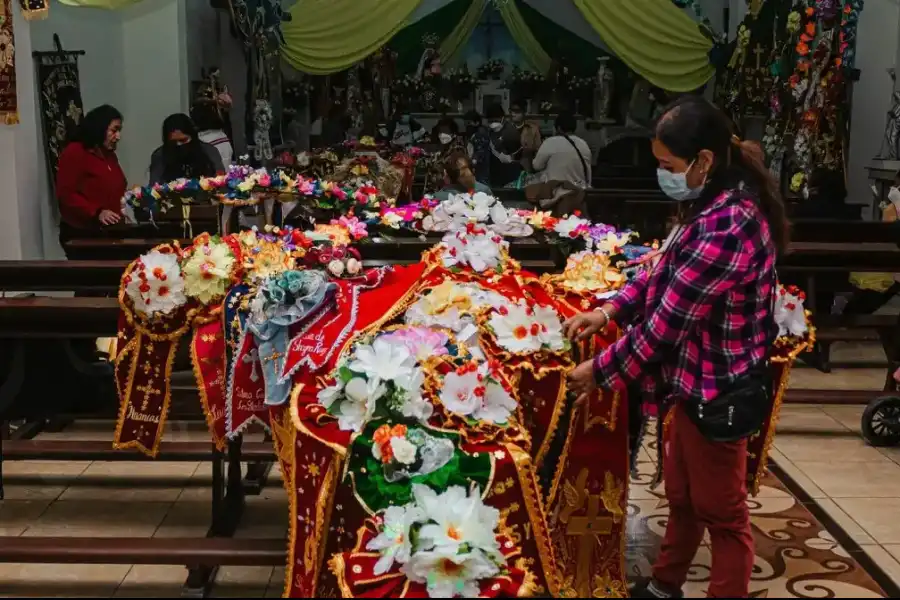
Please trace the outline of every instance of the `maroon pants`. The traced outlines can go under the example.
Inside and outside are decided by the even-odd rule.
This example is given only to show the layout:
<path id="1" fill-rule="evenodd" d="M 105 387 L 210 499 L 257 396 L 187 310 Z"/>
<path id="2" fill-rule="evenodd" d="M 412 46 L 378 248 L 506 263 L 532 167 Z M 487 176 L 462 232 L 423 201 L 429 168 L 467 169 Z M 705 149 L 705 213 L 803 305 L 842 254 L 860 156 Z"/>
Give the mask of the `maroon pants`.
<path id="1" fill-rule="evenodd" d="M 755 556 L 753 538 L 746 499 L 747 440 L 731 443 L 715 443 L 705 438 L 682 409 L 676 408 L 674 418 L 667 429 L 664 441 L 666 446 L 664 460 L 665 490 L 669 505 L 670 515 L 660 554 L 654 567 L 654 578 L 664 586 L 678 589 L 684 585 L 690 567 L 703 538 L 704 529 L 710 532 L 712 561 L 708 597 L 719 598 L 748 597 L 750 580 Z"/>

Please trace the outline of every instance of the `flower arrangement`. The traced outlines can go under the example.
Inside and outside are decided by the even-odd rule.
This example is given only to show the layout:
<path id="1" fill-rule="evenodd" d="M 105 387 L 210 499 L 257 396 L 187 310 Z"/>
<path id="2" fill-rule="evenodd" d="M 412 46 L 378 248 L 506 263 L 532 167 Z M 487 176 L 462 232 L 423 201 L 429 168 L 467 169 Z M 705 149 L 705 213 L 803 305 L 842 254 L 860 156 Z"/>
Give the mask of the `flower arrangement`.
<path id="1" fill-rule="evenodd" d="M 445 77 L 447 81 L 449 89 L 451 89 L 454 97 L 457 101 L 461 101 L 470 97 L 478 85 L 478 79 L 465 68 L 459 70 L 454 68 L 449 71 Z"/>
<path id="2" fill-rule="evenodd" d="M 508 259 L 508 243 L 498 234 L 484 227 L 469 222 L 465 228 L 446 234 L 441 243 L 443 265 L 448 268 L 469 268 L 476 272 L 480 273 L 491 270 L 497 271 L 502 269 L 503 265 Z"/>
<path id="3" fill-rule="evenodd" d="M 156 317 L 162 315 L 169 315 L 187 303 L 185 292 L 185 283 L 177 252 L 154 249 L 136 260 L 130 273 L 123 280 L 125 293 L 131 300 L 135 311 L 147 317 Z"/>
<path id="4" fill-rule="evenodd" d="M 499 576 L 506 568 L 497 531 L 500 523 L 500 511 L 484 504 L 478 488 L 451 487 L 439 494 L 426 485 L 413 485 L 414 501 L 406 505 L 387 508 L 378 520 L 378 535 L 365 546 L 367 550 L 379 553 L 381 557 L 375 567 L 375 574 L 381 576 L 391 571 L 396 564 L 401 572 L 412 582 L 425 585 L 430 598 L 477 597 L 481 596 L 480 582 Z"/>
<path id="5" fill-rule="evenodd" d="M 805 293 L 796 286 L 784 286 L 779 283 L 776 294 L 774 318 L 779 328 L 779 337 L 802 338 L 806 335 L 809 329 L 804 304 L 806 297 Z"/>
<path id="6" fill-rule="evenodd" d="M 506 83 L 507 87 L 513 92 L 513 95 L 531 98 L 540 94 L 543 90 L 547 82 L 546 77 L 542 74 L 534 71 L 524 70 L 514 67 Z"/>
<path id="7" fill-rule="evenodd" d="M 232 283 L 240 265 L 232 247 L 217 236 L 203 234 L 196 239 L 193 245 L 183 253 L 182 271 L 186 296 L 193 298 L 203 304 L 210 304 L 215 300 L 223 298 Z"/>
<path id="8" fill-rule="evenodd" d="M 360 432 L 364 425 L 374 418 L 388 417 L 417 419 L 424 422 L 432 415 L 432 407 L 422 396 L 424 373 L 405 343 L 382 335 L 376 337 L 370 342 L 360 342 L 355 345 L 351 354 L 340 361 L 333 375 L 333 383 L 319 392 L 317 401 L 337 418 L 341 430 Z"/>
<path id="9" fill-rule="evenodd" d="M 506 71 L 506 63 L 501 59 L 490 59 L 481 65 L 477 70 L 478 78 L 482 80 L 491 79 L 498 79 Z"/>

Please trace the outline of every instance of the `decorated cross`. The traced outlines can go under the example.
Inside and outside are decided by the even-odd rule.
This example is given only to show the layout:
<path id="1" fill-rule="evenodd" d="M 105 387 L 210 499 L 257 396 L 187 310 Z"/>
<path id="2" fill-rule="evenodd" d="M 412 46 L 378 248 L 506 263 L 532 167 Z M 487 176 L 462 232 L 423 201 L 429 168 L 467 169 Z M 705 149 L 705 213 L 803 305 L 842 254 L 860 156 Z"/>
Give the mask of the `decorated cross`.
<path id="1" fill-rule="evenodd" d="M 258 349 L 254 348 L 242 357 L 242 362 L 246 364 L 247 363 L 251 363 L 252 369 L 250 377 L 251 381 L 256 382 L 259 380 L 259 375 L 257 371 L 257 364 L 259 361 Z"/>

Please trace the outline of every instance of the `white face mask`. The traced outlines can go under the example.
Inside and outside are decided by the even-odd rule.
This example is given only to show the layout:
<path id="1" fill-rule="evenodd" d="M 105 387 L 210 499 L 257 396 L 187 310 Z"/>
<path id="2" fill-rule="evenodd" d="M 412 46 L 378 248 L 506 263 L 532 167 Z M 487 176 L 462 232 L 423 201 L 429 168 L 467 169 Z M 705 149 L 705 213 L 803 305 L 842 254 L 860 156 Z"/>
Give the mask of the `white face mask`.
<path id="1" fill-rule="evenodd" d="M 445 144 L 449 144 L 452 140 L 452 135 L 447 133 L 440 133 L 438 137 L 441 143 L 447 145 Z"/>
<path id="2" fill-rule="evenodd" d="M 499 132 L 502 128 L 502 123 L 500 122 L 493 122 L 489 125 L 491 130 L 495 132 Z"/>
<path id="3" fill-rule="evenodd" d="M 382 128 L 384 127 L 378 129 L 379 133 L 382 136 L 386 136 L 388 135 L 388 131 L 387 128 Z"/>

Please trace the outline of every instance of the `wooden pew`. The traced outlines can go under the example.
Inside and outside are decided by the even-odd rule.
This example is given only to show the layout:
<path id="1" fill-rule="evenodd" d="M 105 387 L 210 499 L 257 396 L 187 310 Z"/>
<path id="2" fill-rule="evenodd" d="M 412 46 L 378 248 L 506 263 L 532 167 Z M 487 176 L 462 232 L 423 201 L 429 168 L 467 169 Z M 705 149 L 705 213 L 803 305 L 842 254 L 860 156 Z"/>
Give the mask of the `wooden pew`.
<path id="1" fill-rule="evenodd" d="M 272 462 L 276 459 L 270 443 L 244 444 L 237 438 L 227 448 L 228 469 L 226 474 L 225 456 L 210 443 L 178 442 L 164 443 L 159 460 L 190 461 L 213 460 L 212 519 L 206 539 L 182 540 L 176 545 L 156 539 L 120 540 L 105 538 L 0 538 L 0 562 L 79 562 L 120 564 L 185 564 L 190 570 L 182 594 L 189 597 L 205 597 L 213 583 L 219 564 L 280 564 L 284 559 L 284 540 L 265 540 L 248 545 L 246 540 L 229 539 L 235 532 L 245 506 L 241 467 L 242 459 Z M 0 299 L 0 348 L 5 354 L 8 371 L 0 389 L 0 414 L 6 413 L 14 401 L 34 402 L 47 396 L 32 392 L 34 386 L 49 385 L 54 394 L 75 393 L 62 371 L 73 360 L 78 360 L 68 345 L 70 339 L 107 336 L 116 331 L 119 308 L 114 298 L 25 297 Z M 2 460 L 148 460 L 138 452 L 114 451 L 110 442 L 23 440 L 4 440 L 0 439 L 0 499 L 2 495 Z M 103 378 L 104 372 L 85 375 L 85 382 Z M 107 387 L 112 387 L 111 370 L 107 370 L 105 380 Z M 55 368 L 54 377 L 48 377 L 47 368 Z M 82 364 L 74 372 L 86 371 Z M 113 274 L 108 266 L 105 274 Z"/>

